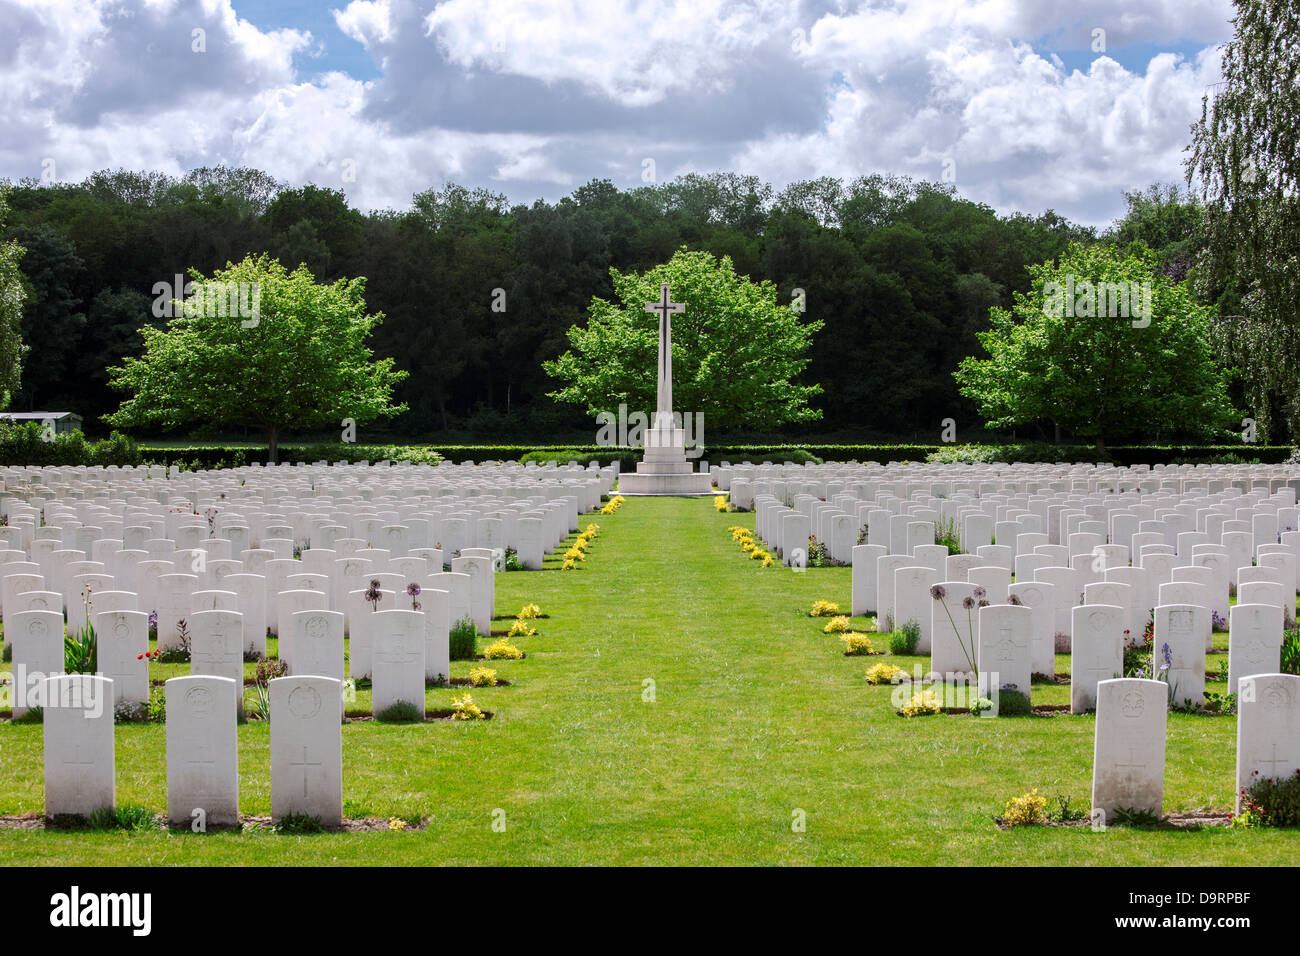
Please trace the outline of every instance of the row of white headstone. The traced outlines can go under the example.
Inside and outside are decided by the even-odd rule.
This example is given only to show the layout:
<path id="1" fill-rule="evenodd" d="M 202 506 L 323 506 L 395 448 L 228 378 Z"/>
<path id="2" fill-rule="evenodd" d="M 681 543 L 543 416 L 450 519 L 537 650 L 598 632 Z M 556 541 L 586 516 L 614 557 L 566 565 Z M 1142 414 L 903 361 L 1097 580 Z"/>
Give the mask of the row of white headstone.
<path id="1" fill-rule="evenodd" d="M 236 680 L 206 675 L 173 678 L 166 682 L 167 817 L 173 825 L 189 825 L 196 830 L 239 823 L 238 753 L 235 712 Z M 316 818 L 329 827 L 342 821 L 342 681 L 317 676 L 273 678 L 269 684 L 271 712 L 270 742 L 272 815 L 275 822 L 292 813 Z M 46 678 L 40 689 L 43 706 L 45 814 L 49 817 L 65 814 L 86 815 L 116 806 L 114 711 L 114 680 L 98 675 L 72 674 Z"/>
<path id="2" fill-rule="evenodd" d="M 537 567 L 614 485 L 614 470 L 465 466 L 369 468 L 342 466 L 228 470 L 168 475 L 160 469 L 1 468 L 0 611 L 13 655 L 15 716 L 38 704 L 45 712 L 47 814 L 84 813 L 112 804 L 114 711 L 117 705 L 148 701 L 148 609 L 156 613 L 160 649 L 178 645 L 182 620 L 190 642 L 191 676 L 166 682 L 170 818 L 177 823 L 198 809 L 210 824 L 230 823 L 237 818 L 236 715 L 243 702 L 243 655 L 266 651 L 266 633 L 275 634 L 290 677 L 271 680 L 273 817 L 302 812 L 334 824 L 341 818 L 341 725 L 347 636 L 351 677 L 371 676 L 374 712 L 403 701 L 423 708 L 426 680 L 449 676 L 449 630 L 466 617 L 486 636 L 495 612 L 495 575 L 511 547 L 525 567 Z M 64 675 L 64 630 L 75 634 L 89 621 L 96 631 L 99 675 Z M 58 705 L 70 698 L 99 701 L 100 711 Z"/>
<path id="3" fill-rule="evenodd" d="M 1057 648 L 1071 651 L 1071 712 L 1097 710 L 1093 806 L 1109 816 L 1117 809 L 1161 810 L 1167 705 L 1204 699 L 1206 655 L 1216 623 L 1229 626 L 1229 692 L 1238 694 L 1237 799 L 1259 776 L 1286 777 L 1300 769 L 1300 676 L 1277 674 L 1284 628 L 1294 621 L 1300 570 L 1296 499 L 1300 478 L 1294 466 L 1132 468 L 1039 465 L 927 466 L 871 465 L 753 466 L 714 469 L 715 480 L 737 506 L 754 510 L 759 537 L 797 571 L 806 566 L 810 538 L 825 545 L 832 560 L 852 564 L 852 614 L 876 613 L 881 632 L 914 620 L 920 631 L 918 652 L 931 655 L 931 672 L 964 683 L 977 668 L 985 687 L 1013 687 L 1029 696 L 1034 674 L 1054 674 Z M 1153 622 L 1153 675 L 1123 678 L 1124 647 L 1139 642 L 1149 619 Z M 963 554 L 935 542 L 939 530 L 958 532 Z"/>
<path id="4" fill-rule="evenodd" d="M 1260 488 L 1188 489 L 1181 498 L 1164 489 L 1093 495 L 983 488 L 981 497 L 936 498 L 920 486 L 907 501 L 891 493 L 897 486 L 866 488 L 878 497 L 860 502 L 862 488 L 838 489 L 827 481 L 828 502 L 806 492 L 823 489 L 791 485 L 771 489 L 789 497 L 789 503 L 764 489 L 752 501 L 759 535 L 789 563 L 798 563 L 800 546 L 816 531 L 831 541 L 832 556 L 842 544 L 852 564 L 852 614 L 876 613 L 880 632 L 915 620 L 920 632 L 919 652 L 932 654 L 932 670 L 944 673 L 1001 668 L 1005 682 L 1025 688 L 1032 673 L 1053 674 L 1056 650 L 1075 651 L 1073 707 L 1091 709 L 1098 680 L 1121 675 L 1124 642 L 1136 643 L 1153 617 L 1156 648 L 1170 645 L 1169 677 L 1178 684 L 1179 698 L 1200 702 L 1204 689 L 1205 652 L 1212 649 L 1213 624 L 1231 625 L 1229 686 L 1235 687 L 1241 675 L 1277 670 L 1284 625 L 1293 620 L 1300 573 L 1300 544 L 1293 488 L 1284 484 L 1268 495 Z M 947 545 L 933 543 L 936 524 L 944 520 L 963 526 L 962 543 L 976 553 L 950 554 Z M 1014 469 L 1002 475 L 1004 485 L 1028 486 L 1033 483 Z M 867 521 L 868 544 L 855 545 L 859 520 Z M 1051 468 L 1026 466 L 1041 482 L 1052 476 Z M 1238 605 L 1230 610 L 1229 589 L 1237 587 Z M 978 604 L 981 598 L 993 606 L 976 611 L 962 603 Z"/>
<path id="5" fill-rule="evenodd" d="M 1142 810 L 1162 815 L 1167 733 L 1168 684 L 1152 679 L 1122 678 L 1101 681 L 1097 686 L 1092 795 L 1092 809 L 1105 815 L 1100 822 L 1110 822 L 1118 810 Z M 1238 705 L 1235 804 L 1239 814 L 1249 789 L 1262 779 L 1282 780 L 1300 772 L 1300 676 L 1265 672 L 1244 677 L 1240 685 Z"/>
<path id="6" fill-rule="evenodd" d="M 179 622 L 187 622 L 194 673 L 240 678 L 244 656 L 265 653 L 267 631 L 280 637 L 279 654 L 293 673 L 345 678 L 343 635 L 351 639 L 350 676 L 376 678 L 381 701 L 394 664 L 434 680 L 448 675 L 448 634 L 453 624 L 467 617 L 486 636 L 495 612 L 494 572 L 503 565 L 503 549 L 469 546 L 458 549 L 413 546 L 412 533 L 468 530 L 468 542 L 536 547 L 535 565 L 576 527 L 578 512 L 596 506 L 614 476 L 597 471 L 548 469 L 547 480 L 521 486 L 522 469 L 475 469 L 479 487 L 427 486 L 429 469 L 292 469 L 287 475 L 215 472 L 164 481 L 137 472 L 77 469 L 21 469 L 26 485 L 7 470 L 0 471 L 7 485 L 0 507 L 11 523 L 0 531 L 0 609 L 20 680 L 18 697 L 42 676 L 61 672 L 64 607 L 70 633 L 95 624 L 102 672 L 118 681 L 119 702 L 147 700 L 147 611 L 155 612 L 160 650 L 180 643 Z M 385 612 L 413 610 L 417 602 L 425 631 L 421 648 L 409 637 L 410 619 Z M 275 548 L 247 548 L 231 559 L 231 537 Z M 335 547 L 309 547 L 308 534 L 325 534 Z M 489 488 L 495 474 L 500 496 L 467 493 Z M 366 596 L 370 581 L 379 581 L 377 602 Z M 45 499 L 41 492 L 55 487 L 63 496 Z M 422 590 L 413 600 L 405 593 L 412 583 Z M 337 535 L 374 534 L 377 540 Z"/>

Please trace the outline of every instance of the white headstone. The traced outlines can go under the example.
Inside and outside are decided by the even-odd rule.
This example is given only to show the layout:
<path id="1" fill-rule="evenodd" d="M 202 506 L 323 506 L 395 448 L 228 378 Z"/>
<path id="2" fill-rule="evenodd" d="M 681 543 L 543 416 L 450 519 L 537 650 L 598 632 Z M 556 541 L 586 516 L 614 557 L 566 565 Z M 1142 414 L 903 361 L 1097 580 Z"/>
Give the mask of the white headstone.
<path id="1" fill-rule="evenodd" d="M 339 826 L 342 819 L 342 683 L 330 678 L 311 676 L 289 676 L 269 681 L 271 716 L 271 764 L 272 818 L 275 823 L 290 814 L 301 814 L 319 819 L 325 826 Z"/>
<path id="2" fill-rule="evenodd" d="M 169 821 L 176 826 L 191 825 L 201 821 L 204 826 L 230 826 L 238 823 L 238 754 L 236 730 L 236 695 L 242 692 L 242 682 L 219 676 L 205 675 L 172 678 L 166 681 L 166 748 Z"/>
<path id="3" fill-rule="evenodd" d="M 1108 823 L 1114 819 L 1116 810 L 1146 810 L 1158 815 L 1162 813 L 1167 713 L 1166 687 L 1160 682 L 1148 679 L 1123 678 L 1100 681 L 1096 689 L 1096 717 L 1092 801 L 1094 813 L 1099 811 L 1105 816 L 1099 822 Z"/>
<path id="4" fill-rule="evenodd" d="M 1076 606 L 1072 612 L 1071 666 L 1071 713 L 1081 713 L 1096 707 L 1098 683 L 1123 676 L 1123 633 L 1127 620 L 1126 609 L 1108 605 Z"/>
<path id="5" fill-rule="evenodd" d="M 399 702 L 405 702 L 423 711 L 425 698 L 425 629 L 423 613 L 411 610 L 392 609 L 376 612 L 372 617 L 372 712 L 377 715 L 387 708 Z"/>
<path id="6" fill-rule="evenodd" d="M 40 697 L 43 713 L 45 795 L 45 813 L 47 817 L 62 814 L 88 815 L 96 810 L 115 807 L 114 698 L 111 679 L 100 676 L 72 674 L 46 678 L 41 684 Z"/>

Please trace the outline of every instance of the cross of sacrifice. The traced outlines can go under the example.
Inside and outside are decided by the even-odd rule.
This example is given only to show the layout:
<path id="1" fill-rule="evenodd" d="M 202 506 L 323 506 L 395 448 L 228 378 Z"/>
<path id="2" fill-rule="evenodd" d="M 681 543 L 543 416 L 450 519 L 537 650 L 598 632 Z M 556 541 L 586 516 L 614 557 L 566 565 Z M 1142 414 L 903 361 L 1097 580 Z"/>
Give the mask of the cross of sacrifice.
<path id="1" fill-rule="evenodd" d="M 672 394 L 671 343 L 670 313 L 684 313 L 685 304 L 670 302 L 670 283 L 662 282 L 660 301 L 645 304 L 645 312 L 659 314 L 659 337 L 658 396 L 656 423 L 658 425 L 659 413 L 665 413 L 670 417 L 672 412 Z"/>

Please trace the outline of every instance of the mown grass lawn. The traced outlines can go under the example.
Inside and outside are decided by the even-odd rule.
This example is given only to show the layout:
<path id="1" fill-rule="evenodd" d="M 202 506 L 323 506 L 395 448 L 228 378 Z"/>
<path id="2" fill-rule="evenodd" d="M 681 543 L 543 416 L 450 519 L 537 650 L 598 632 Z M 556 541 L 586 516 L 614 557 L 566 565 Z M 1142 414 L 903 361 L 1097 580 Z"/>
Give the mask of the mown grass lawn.
<path id="1" fill-rule="evenodd" d="M 615 516 L 589 518 L 602 526 L 582 570 L 506 573 L 498 576 L 498 614 L 535 601 L 552 617 L 536 622 L 540 635 L 518 640 L 528 659 L 493 664 L 513 686 L 472 690 L 476 702 L 496 715 L 491 721 L 413 725 L 348 724 L 344 729 L 344 795 L 349 816 L 427 816 L 426 831 L 287 836 L 268 833 L 76 833 L 0 830 L 0 861 L 9 864 L 1046 864 L 1159 865 L 1295 864 L 1300 858 L 1300 837 L 1289 832 L 1213 829 L 1185 832 L 1040 828 L 1001 832 L 991 822 L 1007 799 L 1033 788 L 1088 806 L 1094 726 L 1092 717 L 979 718 L 952 715 L 903 720 L 890 706 L 891 687 L 869 687 L 862 678 L 868 664 L 892 660 L 909 669 L 913 659 L 843 656 L 840 641 L 806 613 L 816 598 L 849 604 L 850 569 L 762 569 L 732 542 L 727 526 L 752 523 L 753 515 L 716 513 L 709 499 L 630 499 Z M 1170 715 L 1165 810 L 1232 809 L 1235 718 Z M 155 724 L 117 727 L 118 802 L 165 810 L 164 728 Z M 4 725 L 0 727 L 0 815 L 37 811 L 43 807 L 40 727 Z M 255 722 L 239 727 L 241 810 L 249 815 L 270 813 L 268 726 Z M 1067 703 L 1068 686 L 1034 686 L 1036 703 Z M 445 707 L 462 688 L 429 690 L 428 706 Z M 493 830 L 494 811 L 504 811 L 505 831 Z M 791 827 L 799 810 L 807 817 L 803 833 Z M 452 676 L 467 676 L 469 663 L 454 663 Z"/>

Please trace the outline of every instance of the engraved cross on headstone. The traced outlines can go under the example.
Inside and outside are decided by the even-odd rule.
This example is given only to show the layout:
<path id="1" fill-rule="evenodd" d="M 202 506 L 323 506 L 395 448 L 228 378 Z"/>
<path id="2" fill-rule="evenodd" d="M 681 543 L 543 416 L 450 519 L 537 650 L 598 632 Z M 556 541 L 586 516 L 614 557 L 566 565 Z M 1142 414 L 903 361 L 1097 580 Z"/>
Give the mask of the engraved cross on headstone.
<path id="1" fill-rule="evenodd" d="M 300 768 L 302 773 L 303 787 L 303 793 L 302 795 L 305 800 L 308 796 L 309 782 L 308 778 L 309 768 L 314 767 L 320 768 L 323 764 L 319 761 L 308 761 L 308 747 L 305 743 L 302 748 L 303 754 L 301 761 L 294 761 L 290 762 L 290 766 L 294 768 Z"/>
<path id="2" fill-rule="evenodd" d="M 62 761 L 65 768 L 70 768 L 75 780 L 75 786 L 78 793 L 84 789 L 85 781 L 85 775 L 88 769 L 95 766 L 95 761 L 90 759 L 83 759 L 80 751 L 82 742 L 81 738 L 74 738 L 73 742 L 74 752 L 74 759 Z"/>
<path id="3" fill-rule="evenodd" d="M 1271 759 L 1267 760 L 1261 759 L 1259 762 L 1261 766 L 1268 765 L 1271 769 L 1271 773 L 1266 775 L 1279 779 L 1283 776 L 1285 772 L 1279 774 L 1278 765 L 1286 766 L 1288 761 L 1282 760 L 1277 757 L 1277 743 L 1273 741 L 1271 752 Z"/>

